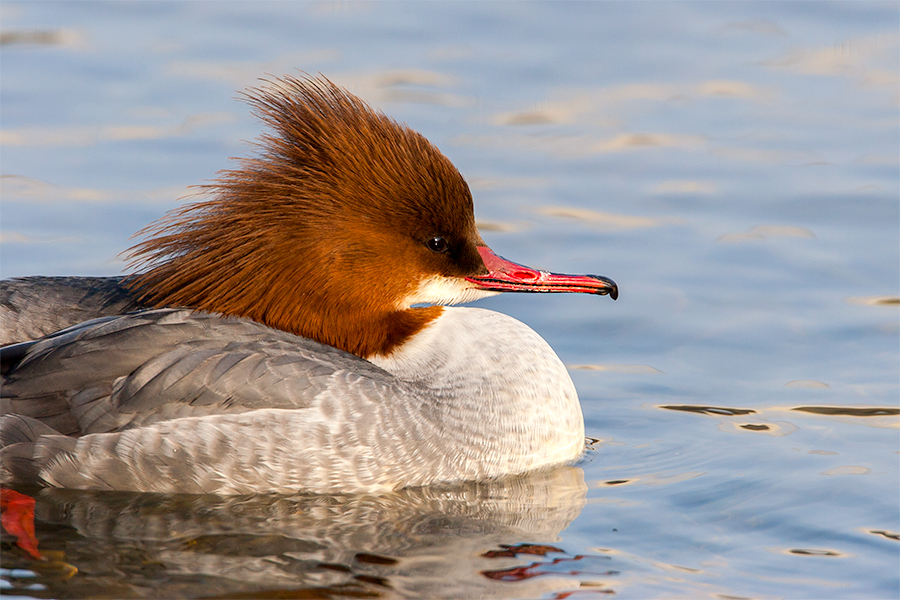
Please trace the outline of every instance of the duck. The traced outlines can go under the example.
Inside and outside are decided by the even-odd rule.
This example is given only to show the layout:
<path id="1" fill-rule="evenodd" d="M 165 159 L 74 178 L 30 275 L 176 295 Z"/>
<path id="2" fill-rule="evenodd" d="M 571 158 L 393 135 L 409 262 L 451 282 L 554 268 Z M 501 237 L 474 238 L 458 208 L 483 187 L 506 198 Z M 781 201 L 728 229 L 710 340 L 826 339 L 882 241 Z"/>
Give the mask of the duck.
<path id="1" fill-rule="evenodd" d="M 477 231 L 471 189 L 454 165 L 429 141 L 323 76 L 287 76 L 267 79 L 242 96 L 266 128 L 248 155 L 201 189 L 203 198 L 176 209 L 138 233 L 142 240 L 127 252 L 132 274 L 115 278 L 28 277 L 4 281 L 0 294 L 0 322 L 4 331 L 0 469 L 1 480 L 73 489 L 222 495 L 388 493 L 402 488 L 494 479 L 575 462 L 585 450 L 584 421 L 575 386 L 559 357 L 533 329 L 508 315 L 480 308 L 452 306 L 505 292 L 619 294 L 615 282 L 604 276 L 551 273 L 508 261 L 491 250 Z"/>

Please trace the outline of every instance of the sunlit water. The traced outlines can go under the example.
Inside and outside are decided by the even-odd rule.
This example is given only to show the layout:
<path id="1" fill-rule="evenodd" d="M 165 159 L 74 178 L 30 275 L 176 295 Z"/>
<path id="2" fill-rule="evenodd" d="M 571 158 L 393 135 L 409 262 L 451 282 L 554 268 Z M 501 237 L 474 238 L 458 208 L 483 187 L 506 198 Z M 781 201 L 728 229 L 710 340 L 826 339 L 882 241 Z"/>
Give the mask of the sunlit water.
<path id="1" fill-rule="evenodd" d="M 495 483 L 377 497 L 232 499 L 37 492 L 37 538 L 47 561 L 34 561 L 3 537 L 3 593 L 39 597 L 592 597 L 892 598 L 900 595 L 900 439 L 898 433 L 900 226 L 900 134 L 898 128 L 898 5 L 894 3 L 237 3 L 2 3 L 2 276 L 119 273 L 130 236 L 243 153 L 260 130 L 236 94 L 267 73 L 321 72 L 435 142 L 469 179 L 484 239 L 502 256 L 539 268 L 607 275 L 619 283 L 621 298 L 512 295 L 479 303 L 519 318 L 544 335 L 569 367 L 581 397 L 592 447 L 576 467 Z"/>

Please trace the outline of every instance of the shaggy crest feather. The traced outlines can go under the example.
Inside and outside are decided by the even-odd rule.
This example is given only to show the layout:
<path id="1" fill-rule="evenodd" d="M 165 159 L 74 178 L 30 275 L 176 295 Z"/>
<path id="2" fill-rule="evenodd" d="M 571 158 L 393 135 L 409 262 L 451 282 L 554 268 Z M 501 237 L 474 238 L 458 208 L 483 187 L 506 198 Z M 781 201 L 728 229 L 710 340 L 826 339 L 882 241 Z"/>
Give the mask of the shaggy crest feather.
<path id="1" fill-rule="evenodd" d="M 139 272 L 126 283 L 144 302 L 157 306 L 179 306 L 250 318 L 267 325 L 320 341 L 364 357 L 387 354 L 439 315 L 441 307 L 413 309 L 398 304 L 412 296 L 425 277 L 461 278 L 486 272 L 476 247 L 483 244 L 475 226 L 471 193 L 463 178 L 447 158 L 419 134 L 385 116 L 325 78 L 284 77 L 245 94 L 245 98 L 270 131 L 260 137 L 257 155 L 241 159 L 239 168 L 222 172 L 216 183 L 202 187 L 211 198 L 173 211 L 139 233 L 147 238 L 130 250 L 130 262 Z M 425 247 L 428 240 L 439 236 L 447 240 L 450 250 L 439 255 Z M 397 257 L 386 265 L 385 255 Z"/>

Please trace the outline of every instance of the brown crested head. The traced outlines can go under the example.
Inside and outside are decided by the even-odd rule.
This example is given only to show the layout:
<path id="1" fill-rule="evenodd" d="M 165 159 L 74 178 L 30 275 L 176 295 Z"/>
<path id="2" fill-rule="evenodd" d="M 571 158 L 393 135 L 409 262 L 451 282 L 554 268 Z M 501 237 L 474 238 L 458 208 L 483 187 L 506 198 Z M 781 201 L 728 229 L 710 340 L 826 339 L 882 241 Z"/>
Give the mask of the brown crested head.
<path id="1" fill-rule="evenodd" d="M 250 318 L 266 325 L 299 334 L 365 357 L 388 353 L 440 314 L 440 307 L 410 309 L 412 302 L 450 302 L 468 298 L 466 278 L 487 273 L 477 247 L 483 245 L 475 225 L 471 192 L 457 169 L 426 138 L 367 106 L 363 101 L 324 78 L 283 77 L 245 94 L 248 102 L 270 130 L 260 137 L 256 154 L 241 160 L 237 169 L 222 172 L 216 182 L 203 188 L 210 198 L 176 210 L 139 233 L 148 239 L 130 249 L 130 258 L 138 273 L 128 283 L 144 302 L 157 306 L 179 306 Z"/>

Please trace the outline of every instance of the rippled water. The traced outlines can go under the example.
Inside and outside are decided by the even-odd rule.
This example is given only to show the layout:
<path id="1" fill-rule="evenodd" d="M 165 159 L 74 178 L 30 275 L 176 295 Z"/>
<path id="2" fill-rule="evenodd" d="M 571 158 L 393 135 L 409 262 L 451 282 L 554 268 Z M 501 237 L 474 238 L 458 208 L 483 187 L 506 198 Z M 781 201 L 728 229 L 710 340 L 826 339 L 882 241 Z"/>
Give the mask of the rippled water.
<path id="1" fill-rule="evenodd" d="M 900 354 L 900 130 L 898 126 L 898 5 L 894 3 L 112 3 L 2 3 L 2 139 L 2 276 L 119 273 L 130 236 L 243 153 L 260 128 L 234 96 L 265 73 L 321 72 L 431 139 L 455 162 L 473 187 L 480 226 L 487 243 L 506 257 L 535 267 L 606 275 L 618 281 L 621 298 L 504 296 L 479 303 L 522 319 L 547 339 L 569 366 L 583 403 L 591 448 L 577 466 L 497 483 L 408 491 L 385 497 L 229 499 L 36 491 L 36 536 L 45 561 L 34 561 L 3 536 L 3 593 L 37 597 L 598 597 L 891 598 L 900 595 L 900 437 L 898 433 Z"/>

